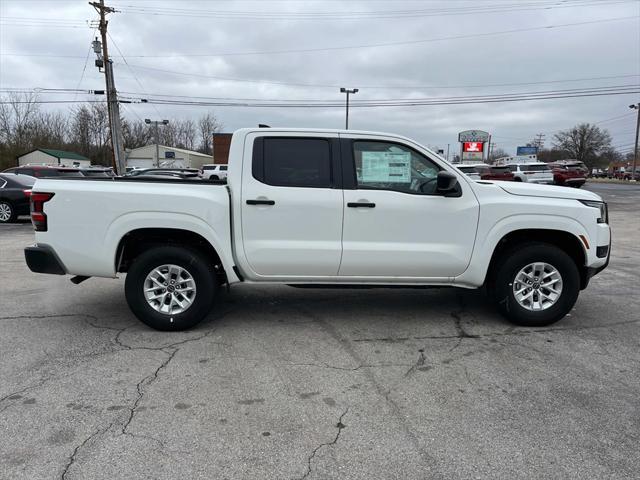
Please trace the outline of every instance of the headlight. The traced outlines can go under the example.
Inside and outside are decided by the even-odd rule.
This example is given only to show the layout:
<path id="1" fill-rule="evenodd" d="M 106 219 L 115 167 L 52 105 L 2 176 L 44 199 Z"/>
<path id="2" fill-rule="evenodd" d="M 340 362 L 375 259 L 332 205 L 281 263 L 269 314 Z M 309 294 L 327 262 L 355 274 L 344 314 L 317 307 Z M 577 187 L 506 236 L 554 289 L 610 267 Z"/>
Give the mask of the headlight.
<path id="1" fill-rule="evenodd" d="M 608 208 L 606 202 L 595 201 L 587 200 L 578 200 L 583 204 L 589 207 L 596 208 L 600 210 L 600 215 L 598 219 L 598 223 L 604 223 L 608 224 Z"/>

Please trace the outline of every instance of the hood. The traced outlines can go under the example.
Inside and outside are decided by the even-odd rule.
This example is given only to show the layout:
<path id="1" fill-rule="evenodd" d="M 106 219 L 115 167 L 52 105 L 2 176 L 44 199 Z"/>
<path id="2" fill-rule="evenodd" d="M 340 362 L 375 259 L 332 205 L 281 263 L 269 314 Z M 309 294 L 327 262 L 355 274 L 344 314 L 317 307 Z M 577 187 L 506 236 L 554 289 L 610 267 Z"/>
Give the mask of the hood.
<path id="1" fill-rule="evenodd" d="M 574 188 L 561 186 L 543 185 L 530 183 L 512 182 L 500 182 L 499 186 L 506 192 L 513 195 L 569 199 L 603 201 L 600 196 L 590 191 Z"/>

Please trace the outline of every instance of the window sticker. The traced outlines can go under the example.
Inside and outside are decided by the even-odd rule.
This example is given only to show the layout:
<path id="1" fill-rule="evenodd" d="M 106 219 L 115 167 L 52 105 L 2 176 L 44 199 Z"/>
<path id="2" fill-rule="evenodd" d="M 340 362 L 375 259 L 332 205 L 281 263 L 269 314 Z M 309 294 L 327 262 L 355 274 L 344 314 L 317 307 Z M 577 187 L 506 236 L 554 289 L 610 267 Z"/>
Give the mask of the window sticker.
<path id="1" fill-rule="evenodd" d="M 362 153 L 362 168 L 360 181 L 365 182 L 392 183 L 411 183 L 411 152 L 362 152 Z"/>

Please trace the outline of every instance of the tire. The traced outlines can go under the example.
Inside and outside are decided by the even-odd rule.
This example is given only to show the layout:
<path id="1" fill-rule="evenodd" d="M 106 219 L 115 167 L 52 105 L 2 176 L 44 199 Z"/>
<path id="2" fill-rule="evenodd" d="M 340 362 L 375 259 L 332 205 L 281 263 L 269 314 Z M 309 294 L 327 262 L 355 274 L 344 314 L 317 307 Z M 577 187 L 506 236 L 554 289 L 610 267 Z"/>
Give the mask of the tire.
<path id="1" fill-rule="evenodd" d="M 0 201 L 0 223 L 10 223 L 15 221 L 17 216 L 16 212 L 11 203 L 4 201 Z"/>
<path id="2" fill-rule="evenodd" d="M 219 180 L 219 179 L 218 175 L 212 175 L 208 178 L 211 180 Z"/>
<path id="3" fill-rule="evenodd" d="M 515 177 L 513 181 L 518 182 L 522 182 L 522 179 L 518 177 Z"/>
<path id="4" fill-rule="evenodd" d="M 552 324 L 563 318 L 573 307 L 578 297 L 580 286 L 580 277 L 577 265 L 569 255 L 556 246 L 540 242 L 522 243 L 504 253 L 500 262 L 495 268 L 489 291 L 493 293 L 494 300 L 500 313 L 515 325 L 538 327 Z M 519 274 L 527 267 L 534 263 L 545 264 L 544 275 L 548 276 L 547 282 L 556 282 L 549 285 L 560 293 L 556 296 L 551 290 L 547 289 L 536 280 L 530 285 L 528 292 L 521 288 L 523 284 L 516 281 L 517 277 L 524 278 Z M 516 290 L 521 291 L 521 296 L 532 295 L 524 301 L 524 305 L 516 299 Z M 536 269 L 529 272 L 533 280 L 543 276 L 535 276 Z M 536 309 L 532 301 L 537 299 L 540 309 Z M 545 296 L 555 296 L 554 301 L 545 300 Z M 554 269 L 560 277 L 559 283 L 556 275 L 549 273 Z M 541 271 L 538 265 L 537 270 Z"/>
<path id="5" fill-rule="evenodd" d="M 137 257 L 129 269 L 125 282 L 125 295 L 129 306 L 136 317 L 151 328 L 162 331 L 180 331 L 188 329 L 199 323 L 210 311 L 213 305 L 217 287 L 213 270 L 208 267 L 212 261 L 197 251 L 182 247 L 162 246 L 152 248 Z M 147 294 L 161 298 L 147 301 L 145 289 L 157 286 L 159 287 Z M 149 275 L 156 279 L 163 278 L 168 281 L 166 286 L 150 280 Z M 176 274 L 179 270 L 176 266 L 187 272 L 181 272 L 180 283 Z M 190 305 L 187 300 L 192 291 L 186 288 L 194 288 Z M 159 268 L 163 266 L 171 266 L 172 272 Z M 181 312 L 177 301 L 186 306 Z M 170 283 L 170 279 L 174 279 L 175 285 Z M 177 299 L 176 304 L 171 298 Z M 160 272 L 160 276 L 155 272 Z"/>

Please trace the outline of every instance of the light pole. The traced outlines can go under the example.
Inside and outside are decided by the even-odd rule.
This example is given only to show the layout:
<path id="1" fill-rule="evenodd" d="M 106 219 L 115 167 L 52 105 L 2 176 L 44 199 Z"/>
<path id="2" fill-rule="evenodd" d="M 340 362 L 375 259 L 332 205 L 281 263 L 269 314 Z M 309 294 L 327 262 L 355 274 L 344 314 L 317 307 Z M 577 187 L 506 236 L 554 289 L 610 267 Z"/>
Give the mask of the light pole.
<path id="1" fill-rule="evenodd" d="M 159 124 L 166 125 L 170 122 L 167 120 L 157 121 L 153 121 L 149 119 L 145 119 L 145 123 L 149 125 L 153 124 L 155 128 L 154 129 L 154 135 L 156 151 L 155 158 L 155 167 L 159 167 Z"/>
<path id="2" fill-rule="evenodd" d="M 345 129 L 349 129 L 349 95 L 351 94 L 355 94 L 360 90 L 356 88 L 352 89 L 348 89 L 343 87 L 344 88 L 340 88 L 340 92 L 346 94 L 346 112 Z"/>
<path id="3" fill-rule="evenodd" d="M 638 159 L 638 147 L 640 127 L 640 102 L 636 104 L 629 105 L 629 108 L 638 110 L 635 140 L 634 153 L 633 168 L 632 167 L 631 181 L 635 180 L 636 176 L 636 167 Z"/>

